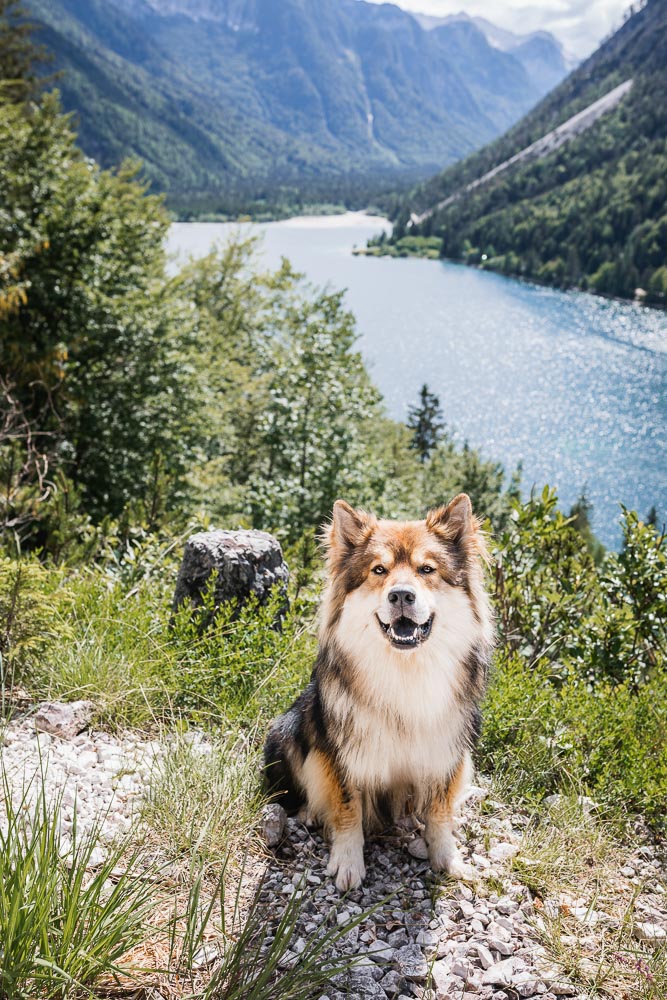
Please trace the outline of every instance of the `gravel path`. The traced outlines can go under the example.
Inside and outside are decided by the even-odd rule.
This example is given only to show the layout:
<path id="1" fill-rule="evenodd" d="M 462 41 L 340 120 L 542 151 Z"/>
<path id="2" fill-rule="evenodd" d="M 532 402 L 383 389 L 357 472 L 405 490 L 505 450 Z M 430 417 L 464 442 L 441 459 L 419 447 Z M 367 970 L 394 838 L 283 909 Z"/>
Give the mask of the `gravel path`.
<path id="1" fill-rule="evenodd" d="M 539 939 L 545 920 L 564 914 L 581 925 L 589 954 L 596 954 L 603 932 L 621 926 L 621 899 L 634 897 L 633 926 L 638 949 L 663 946 L 667 937 L 667 876 L 652 847 L 646 845 L 629 855 L 618 872 L 618 910 L 563 895 L 556 899 L 535 900 L 513 872 L 509 861 L 519 852 L 529 817 L 493 801 L 488 786 L 473 787 L 457 835 L 464 858 L 475 872 L 475 882 L 463 883 L 435 877 L 429 867 L 419 826 L 407 823 L 366 843 L 367 880 L 362 887 L 342 898 L 325 872 L 328 851 L 319 834 L 290 818 L 282 841 L 264 863 L 265 878 L 259 900 L 271 933 L 289 898 L 299 893 L 301 910 L 290 952 L 284 956 L 284 966 L 296 963 L 310 936 L 322 928 L 343 927 L 369 908 L 376 907 L 374 913 L 340 938 L 330 957 L 356 956 L 360 963 L 325 996 L 330 1000 L 352 997 L 503 1000 L 586 996 L 550 961 Z M 35 731 L 34 716 L 8 725 L 3 732 L 2 762 L 15 802 L 34 801 L 42 781 L 48 797 L 62 796 L 61 830 L 66 843 L 76 806 L 78 830 L 94 829 L 102 817 L 103 842 L 126 832 L 137 822 L 141 802 L 160 744 L 129 735 L 119 738 L 93 731 L 64 739 Z M 630 960 L 622 955 L 617 959 L 622 965 Z"/>
<path id="2" fill-rule="evenodd" d="M 458 835 L 465 858 L 480 879 L 475 885 L 435 878 L 425 858 L 426 847 L 419 830 L 407 824 L 369 842 L 366 848 L 367 877 L 363 887 L 342 899 L 324 873 L 327 851 L 320 836 L 290 818 L 287 834 L 265 886 L 264 899 L 275 908 L 275 900 L 302 890 L 302 914 L 291 954 L 284 959 L 295 962 L 307 936 L 320 925 L 335 922 L 342 926 L 370 907 L 377 907 L 371 918 L 351 929 L 334 954 L 361 955 L 361 964 L 340 983 L 341 991 L 328 993 L 329 1000 L 341 1000 L 344 995 L 363 997 L 457 997 L 463 1000 L 508 1000 L 538 996 L 550 1000 L 558 996 L 577 996 L 577 991 L 557 969 L 550 968 L 534 926 L 536 915 L 529 890 L 508 875 L 507 861 L 516 853 L 527 820 L 522 816 L 488 816 L 481 823 L 480 802 L 488 797 L 484 788 L 475 788 Z"/>

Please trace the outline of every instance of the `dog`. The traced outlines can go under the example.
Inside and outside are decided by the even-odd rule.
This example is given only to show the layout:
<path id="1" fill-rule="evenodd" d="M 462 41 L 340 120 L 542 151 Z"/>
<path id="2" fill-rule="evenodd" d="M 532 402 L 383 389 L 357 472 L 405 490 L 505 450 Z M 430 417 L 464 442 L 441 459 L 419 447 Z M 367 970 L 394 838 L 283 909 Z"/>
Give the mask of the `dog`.
<path id="1" fill-rule="evenodd" d="M 465 874 L 453 837 L 454 810 L 472 775 L 471 753 L 480 734 L 480 703 L 485 689 L 493 641 L 493 618 L 484 586 L 482 561 L 488 557 L 484 537 L 468 496 L 462 493 L 446 505 L 430 511 L 424 520 L 397 522 L 377 518 L 338 499 L 323 541 L 328 551 L 328 581 L 322 605 L 318 655 L 310 683 L 289 710 L 272 723 L 265 745 L 265 777 L 275 799 L 310 823 L 322 823 L 332 843 L 327 871 L 342 892 L 358 887 L 366 876 L 363 854 L 364 834 L 412 812 L 423 821 L 431 867 L 456 877 Z"/>

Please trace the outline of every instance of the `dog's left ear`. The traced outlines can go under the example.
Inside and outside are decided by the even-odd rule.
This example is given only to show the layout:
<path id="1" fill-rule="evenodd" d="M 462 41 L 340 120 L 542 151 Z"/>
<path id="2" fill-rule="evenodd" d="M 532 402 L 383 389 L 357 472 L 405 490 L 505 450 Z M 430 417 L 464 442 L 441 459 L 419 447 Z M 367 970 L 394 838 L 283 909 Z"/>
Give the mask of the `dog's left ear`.
<path id="1" fill-rule="evenodd" d="M 477 523 L 473 515 L 471 502 L 468 495 L 462 493 L 457 496 L 447 505 L 429 511 L 426 518 L 426 525 L 429 530 L 444 534 L 452 540 L 457 542 L 466 540 L 477 530 Z"/>

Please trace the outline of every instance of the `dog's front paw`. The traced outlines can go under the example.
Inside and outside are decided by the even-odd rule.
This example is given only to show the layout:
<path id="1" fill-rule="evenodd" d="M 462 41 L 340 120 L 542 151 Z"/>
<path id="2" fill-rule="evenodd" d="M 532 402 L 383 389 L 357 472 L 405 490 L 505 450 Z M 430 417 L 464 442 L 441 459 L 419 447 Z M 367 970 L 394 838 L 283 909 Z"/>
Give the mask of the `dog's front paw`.
<path id="1" fill-rule="evenodd" d="M 362 847 L 356 844 L 333 842 L 331 849 L 329 863 L 327 867 L 327 874 L 336 877 L 336 886 L 339 891 L 346 892 L 360 886 L 366 875 Z"/>
<path id="2" fill-rule="evenodd" d="M 433 868 L 437 871 L 444 871 L 453 878 L 464 880 L 474 880 L 475 874 L 473 867 L 464 862 L 457 850 L 442 862 L 437 868 L 435 862 L 431 862 Z"/>
<path id="3" fill-rule="evenodd" d="M 470 879 L 475 875 L 473 869 L 463 861 L 455 846 L 451 834 L 442 837 L 436 838 L 428 844 L 428 853 L 431 866 L 435 872 L 445 872 L 453 878 Z"/>

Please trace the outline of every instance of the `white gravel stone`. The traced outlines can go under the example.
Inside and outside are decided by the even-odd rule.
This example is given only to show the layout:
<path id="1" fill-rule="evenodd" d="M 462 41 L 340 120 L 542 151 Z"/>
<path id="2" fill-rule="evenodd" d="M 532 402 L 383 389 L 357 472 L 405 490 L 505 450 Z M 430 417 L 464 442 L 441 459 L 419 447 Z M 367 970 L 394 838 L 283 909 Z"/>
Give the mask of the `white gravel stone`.
<path id="1" fill-rule="evenodd" d="M 659 924 L 648 922 L 639 922 L 634 924 L 633 931 L 634 937 L 638 940 L 651 945 L 657 945 L 665 943 L 667 939 L 667 930 Z"/>
<path id="2" fill-rule="evenodd" d="M 511 958 L 495 963 L 484 971 L 482 982 L 485 985 L 510 986 L 512 982 L 512 978 L 515 972 L 515 960 Z"/>
<path id="3" fill-rule="evenodd" d="M 267 846 L 272 848 L 277 847 L 284 835 L 287 822 L 287 815 L 283 807 L 277 803 L 270 803 L 263 807 L 260 819 L 261 825 L 261 834 Z"/>
<path id="4" fill-rule="evenodd" d="M 496 861 L 500 862 L 508 860 L 514 857 L 519 853 L 519 846 L 508 842 L 500 842 L 489 849 L 489 857 L 492 861 Z"/>
<path id="5" fill-rule="evenodd" d="M 90 725 L 96 708 L 93 703 L 89 701 L 80 700 L 71 703 L 55 702 L 45 702 L 39 705 L 34 718 L 34 724 L 36 729 L 41 732 L 57 736 L 63 739 L 72 739 Z"/>

